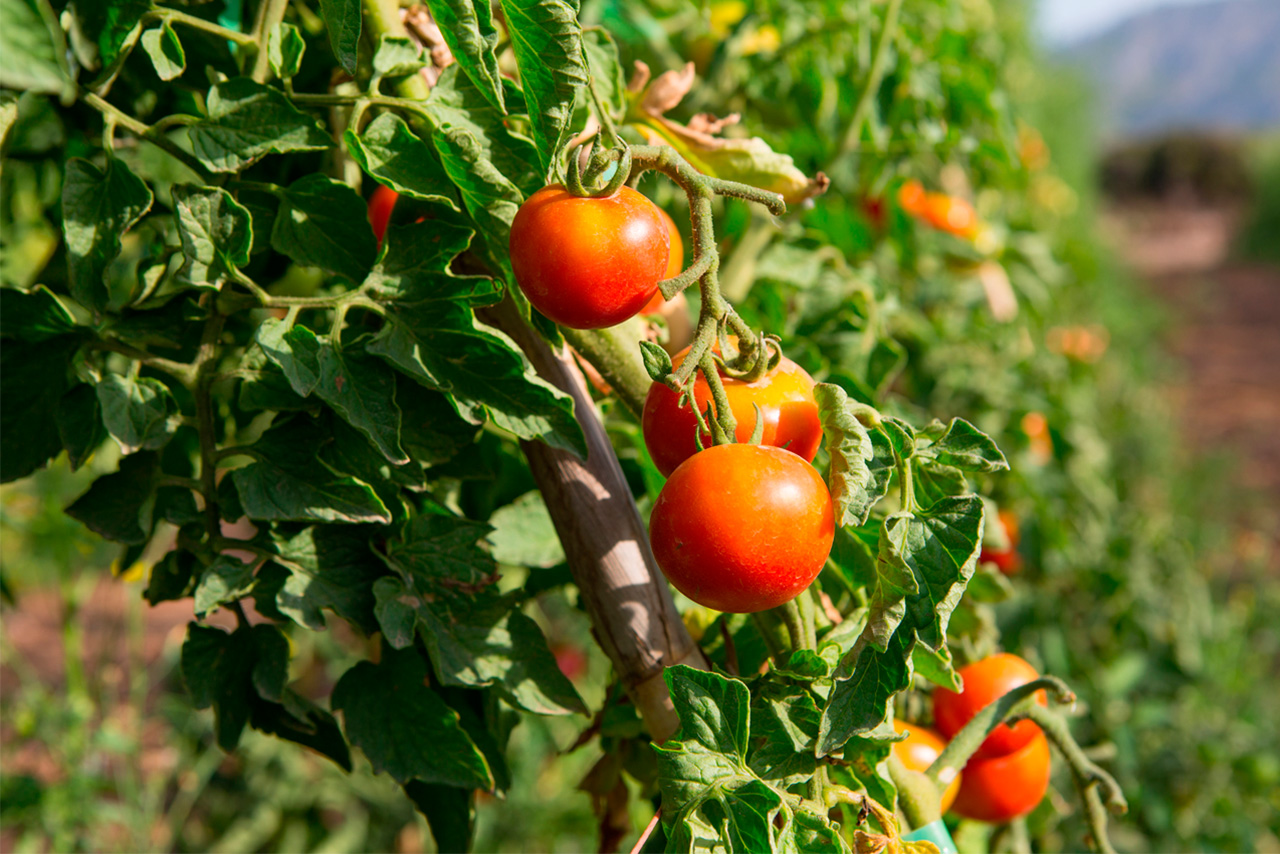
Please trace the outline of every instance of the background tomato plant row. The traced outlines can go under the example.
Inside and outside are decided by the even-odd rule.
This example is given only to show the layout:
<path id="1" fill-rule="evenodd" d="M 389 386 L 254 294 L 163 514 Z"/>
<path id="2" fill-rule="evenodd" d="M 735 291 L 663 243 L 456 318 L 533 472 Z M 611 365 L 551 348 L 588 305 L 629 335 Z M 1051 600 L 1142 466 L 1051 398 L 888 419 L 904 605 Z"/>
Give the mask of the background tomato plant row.
<path id="1" fill-rule="evenodd" d="M 1247 847 L 1266 823 L 1276 771 L 1253 747 L 1276 741 L 1261 693 L 1275 640 L 1261 631 L 1272 584 L 1228 599 L 1206 561 L 1223 536 L 1205 495 L 1170 490 L 1185 477 L 1142 366 L 1125 357 L 1150 335 L 1142 308 L 1097 261 L 1084 225 L 1088 206 L 1060 177 L 1075 170 L 1059 111 L 1037 118 L 1012 108 L 1037 96 L 1015 5 L 934 2 L 896 4 L 586 4 L 577 17 L 588 28 L 577 62 L 568 4 L 503 4 L 497 30 L 470 4 L 431 4 L 458 63 L 434 75 L 425 112 L 396 105 L 399 82 L 430 61 L 409 42 L 377 41 L 357 4 L 263 4 L 285 16 L 266 36 L 265 61 L 215 29 L 212 4 L 181 11 L 137 4 L 13 4 L 34 48 L 5 67 L 5 103 L 4 480 L 25 476 L 55 454 L 100 475 L 68 512 L 123 547 L 117 566 L 145 565 L 147 601 L 192 597 L 199 615 L 243 601 L 272 622 L 189 629 L 181 666 L 197 704 L 215 706 L 217 743 L 236 745 L 247 725 L 310 745 L 349 767 L 353 743 L 427 811 L 441 846 L 466 839 L 472 790 L 512 789 L 511 817 L 524 797 L 511 785 L 548 724 L 528 715 L 514 730 L 513 708 L 545 714 L 593 708 L 602 752 L 583 784 L 597 799 L 604 838 L 626 836 L 628 800 L 642 825 L 657 772 L 637 719 L 617 689 L 569 682 L 555 663 L 562 634 L 585 634 L 579 599 L 516 438 L 581 451 L 583 441 L 565 394 L 537 377 L 509 338 L 475 319 L 510 280 L 504 233 L 519 201 L 541 185 L 560 136 L 580 127 L 588 106 L 575 94 L 588 67 L 630 131 L 673 144 L 702 169 L 790 193 L 795 211 L 779 223 L 732 199 L 716 208 L 724 291 L 753 325 L 782 335 L 788 355 L 853 398 L 917 425 L 959 414 L 996 438 L 1013 470 L 1001 476 L 922 467 L 916 486 L 926 504 L 972 487 L 1020 520 L 1022 572 L 1011 580 L 982 568 L 943 631 L 962 660 L 1009 648 L 1070 681 L 1087 704 L 1076 733 L 1111 756 L 1135 816 L 1112 827 L 1123 848 L 1174 847 L 1195 833 L 1207 845 Z M 845 628 L 822 623 L 824 645 L 842 653 L 861 630 L 857 615 L 877 582 L 875 537 L 892 495 L 869 527 L 843 528 L 820 586 Z M 710 146 L 622 89 L 633 57 L 658 72 L 695 60 L 699 77 L 673 115 L 740 113 L 748 137 Z M 717 664 L 752 674 L 782 635 L 777 618 L 717 617 L 681 601 L 685 621 Z M 914 218 L 897 203 L 906 180 L 973 202 L 982 226 L 956 236 Z M 338 628 L 334 617 L 386 641 L 380 653 L 327 649 L 332 665 L 317 686 L 296 678 L 311 629 Z M 632 420 L 605 400 L 607 423 L 626 476 L 644 509 L 662 484 Z M 1051 797 L 1029 822 L 1040 845 L 1078 850 L 1084 825 Z M 376 181 L 403 194 L 381 250 L 361 214 Z M 944 679 L 950 664 L 898 651 L 890 682 L 907 688 L 910 668 Z M 1253 648 L 1258 670 L 1214 671 L 1205 661 Z M 669 186 L 648 178 L 642 186 L 684 223 L 688 213 Z M 81 89 L 73 89 L 51 33 L 67 29 Z M 1108 339 L 1071 347 L 1062 330 L 1102 323 Z M 828 678 L 832 662 L 817 656 L 792 681 Z M 826 195 L 802 203 L 819 169 L 832 181 Z M 874 770 L 858 782 L 890 799 L 891 784 Z M 191 498 L 193 486 L 217 497 L 217 520 Z M 406 725 L 410 741 L 386 739 L 386 715 Z M 434 686 L 387 698 L 389 685 L 420 685 L 430 669 Z M 874 767 L 888 752 L 884 742 L 861 745 Z M 919 682 L 897 704 L 919 712 Z M 957 830 L 980 847 L 981 825 Z M 256 529 L 223 531 L 243 514 Z"/>

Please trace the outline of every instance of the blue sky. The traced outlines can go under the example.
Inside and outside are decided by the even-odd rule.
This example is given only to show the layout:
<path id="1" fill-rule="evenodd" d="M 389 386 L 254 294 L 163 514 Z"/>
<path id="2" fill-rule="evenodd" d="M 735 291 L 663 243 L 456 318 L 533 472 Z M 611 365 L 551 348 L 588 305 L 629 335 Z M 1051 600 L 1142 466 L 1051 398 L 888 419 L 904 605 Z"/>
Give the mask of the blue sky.
<path id="1" fill-rule="evenodd" d="M 1037 18 L 1037 30 L 1047 44 L 1055 46 L 1100 32 L 1135 14 L 1160 7 L 1197 2 L 1203 2 L 1207 0 L 1036 0 L 1039 7 Z"/>

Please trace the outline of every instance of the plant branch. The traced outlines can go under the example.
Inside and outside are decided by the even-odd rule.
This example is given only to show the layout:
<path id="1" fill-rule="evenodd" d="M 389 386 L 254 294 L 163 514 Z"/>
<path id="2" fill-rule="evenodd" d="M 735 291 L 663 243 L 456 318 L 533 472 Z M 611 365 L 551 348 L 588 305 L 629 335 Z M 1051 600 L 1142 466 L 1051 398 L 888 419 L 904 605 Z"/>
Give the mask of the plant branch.
<path id="1" fill-rule="evenodd" d="M 194 395 L 196 406 L 201 459 L 200 480 L 205 512 L 206 533 L 210 542 L 220 535 L 220 512 L 217 499 L 216 464 L 217 442 L 211 393 L 213 373 L 218 353 L 218 344 L 226 317 L 215 310 L 206 321 L 197 357 L 194 364 L 196 380 Z"/>
<path id="2" fill-rule="evenodd" d="M 246 46 L 256 44 L 255 36 L 227 28 L 210 21 L 168 7 L 160 7 L 152 10 L 143 15 L 141 20 L 145 22 L 156 20 L 161 20 L 199 30 L 224 39 Z"/>
<path id="3" fill-rule="evenodd" d="M 195 365 L 183 363 L 155 356 L 143 350 L 113 339 L 102 338 L 93 342 L 91 346 L 96 349 L 112 352 L 119 353 L 172 376 L 189 387 L 195 383 Z"/>
<path id="4" fill-rule="evenodd" d="M 156 146 L 184 164 L 204 182 L 212 182 L 213 176 L 200 161 L 177 145 L 162 133 L 122 111 L 95 93 L 81 89 L 80 94 L 84 102 L 115 122 L 119 126 L 128 130 L 140 138 Z"/>
<path id="5" fill-rule="evenodd" d="M 270 74 L 269 54 L 267 44 L 270 33 L 282 22 L 289 0 L 261 0 L 252 40 L 257 49 L 251 76 L 256 82 L 264 83 Z"/>

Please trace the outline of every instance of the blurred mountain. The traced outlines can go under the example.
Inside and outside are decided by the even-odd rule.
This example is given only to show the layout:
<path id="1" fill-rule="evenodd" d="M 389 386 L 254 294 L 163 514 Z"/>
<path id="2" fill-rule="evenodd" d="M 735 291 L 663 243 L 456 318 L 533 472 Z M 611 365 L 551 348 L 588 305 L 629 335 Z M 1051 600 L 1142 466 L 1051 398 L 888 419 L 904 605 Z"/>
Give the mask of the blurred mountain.
<path id="1" fill-rule="evenodd" d="M 1250 130 L 1280 127 L 1280 0 L 1220 0 L 1196 5 L 1167 7 L 1138 15 L 1105 32 L 1061 49 L 1055 59 L 1080 71 L 1095 83 L 1102 134 L 1111 138 L 1151 135 L 1177 129 Z"/>

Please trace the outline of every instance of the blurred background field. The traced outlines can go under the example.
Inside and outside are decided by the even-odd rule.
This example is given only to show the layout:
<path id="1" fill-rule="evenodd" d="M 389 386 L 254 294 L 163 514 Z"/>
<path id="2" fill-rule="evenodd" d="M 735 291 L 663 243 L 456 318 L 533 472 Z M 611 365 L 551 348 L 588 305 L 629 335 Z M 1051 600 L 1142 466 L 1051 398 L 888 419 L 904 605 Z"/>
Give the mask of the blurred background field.
<path id="1" fill-rule="evenodd" d="M 1280 850 L 1280 757 L 1275 720 L 1280 669 L 1280 298 L 1280 32 L 1280 3 L 1269 0 L 1135 6 L 1135 19 L 1095 18 L 1082 39 L 1064 1 L 1045 4 L 1037 31 L 1046 45 L 1028 45 L 1021 60 L 1032 65 L 1020 108 L 1046 141 L 1064 203 L 1056 250 L 1090 281 L 1059 323 L 1100 323 L 1109 331 L 1096 381 L 1103 393 L 1101 435 L 1120 437 L 1111 453 L 1122 498 L 1116 523 L 1144 533 L 1095 544 L 1099 562 L 1070 575 L 1049 555 L 1034 598 L 1002 605 L 1000 621 L 1008 643 L 1039 649 L 1049 670 L 1086 683 L 1106 705 L 1090 710 L 1105 760 L 1113 762 L 1135 811 L 1113 825 L 1119 850 Z M 253 731 L 233 757 L 214 746 L 211 711 L 192 711 L 176 669 L 190 601 L 147 608 L 141 570 L 114 564 L 118 553 L 61 512 L 98 473 L 115 469 L 108 444 L 90 467 L 73 474 L 61 459 L 35 478 L 0 488 L 0 552 L 4 597 L 0 651 L 0 851 L 433 851 L 430 832 L 397 787 L 357 757 L 355 774 Z M 579 785 L 602 755 L 595 745 L 570 751 L 586 720 L 526 719 L 514 730 L 509 754 L 513 783 L 506 801 L 480 800 L 476 846 L 479 851 L 595 851 L 609 796 Z M 537 604 L 550 641 L 590 706 L 596 706 L 609 669 L 570 598 L 557 590 Z M 365 641 L 334 632 L 297 639 L 293 678 L 330 682 L 357 658 L 352 649 Z M 8 235 L 5 255 L 10 275 L 47 249 L 49 234 Z M 5 193 L 15 200 L 46 191 L 41 175 L 5 169 Z M 1149 587 L 1124 580 L 1131 567 L 1149 563 L 1185 567 L 1186 577 L 1151 572 Z M 1073 851 L 1078 838 L 1046 821 L 1038 844 Z M 612 824 L 628 826 L 631 842 L 648 818 L 633 797 Z M 671 36 L 687 45 L 714 36 L 711 3 L 702 29 Z M 1148 425 L 1174 419 L 1136 445 L 1128 417 Z M 1130 552 L 1136 541 L 1181 553 L 1177 558 Z M 609 18 L 617 4 L 585 2 L 584 16 Z M 1147 629 L 1152 610 L 1162 620 L 1195 624 Z M 1202 599 L 1198 609 L 1177 612 L 1181 599 Z M 993 4 L 1013 16 L 1023 7 L 1012 2 Z"/>

